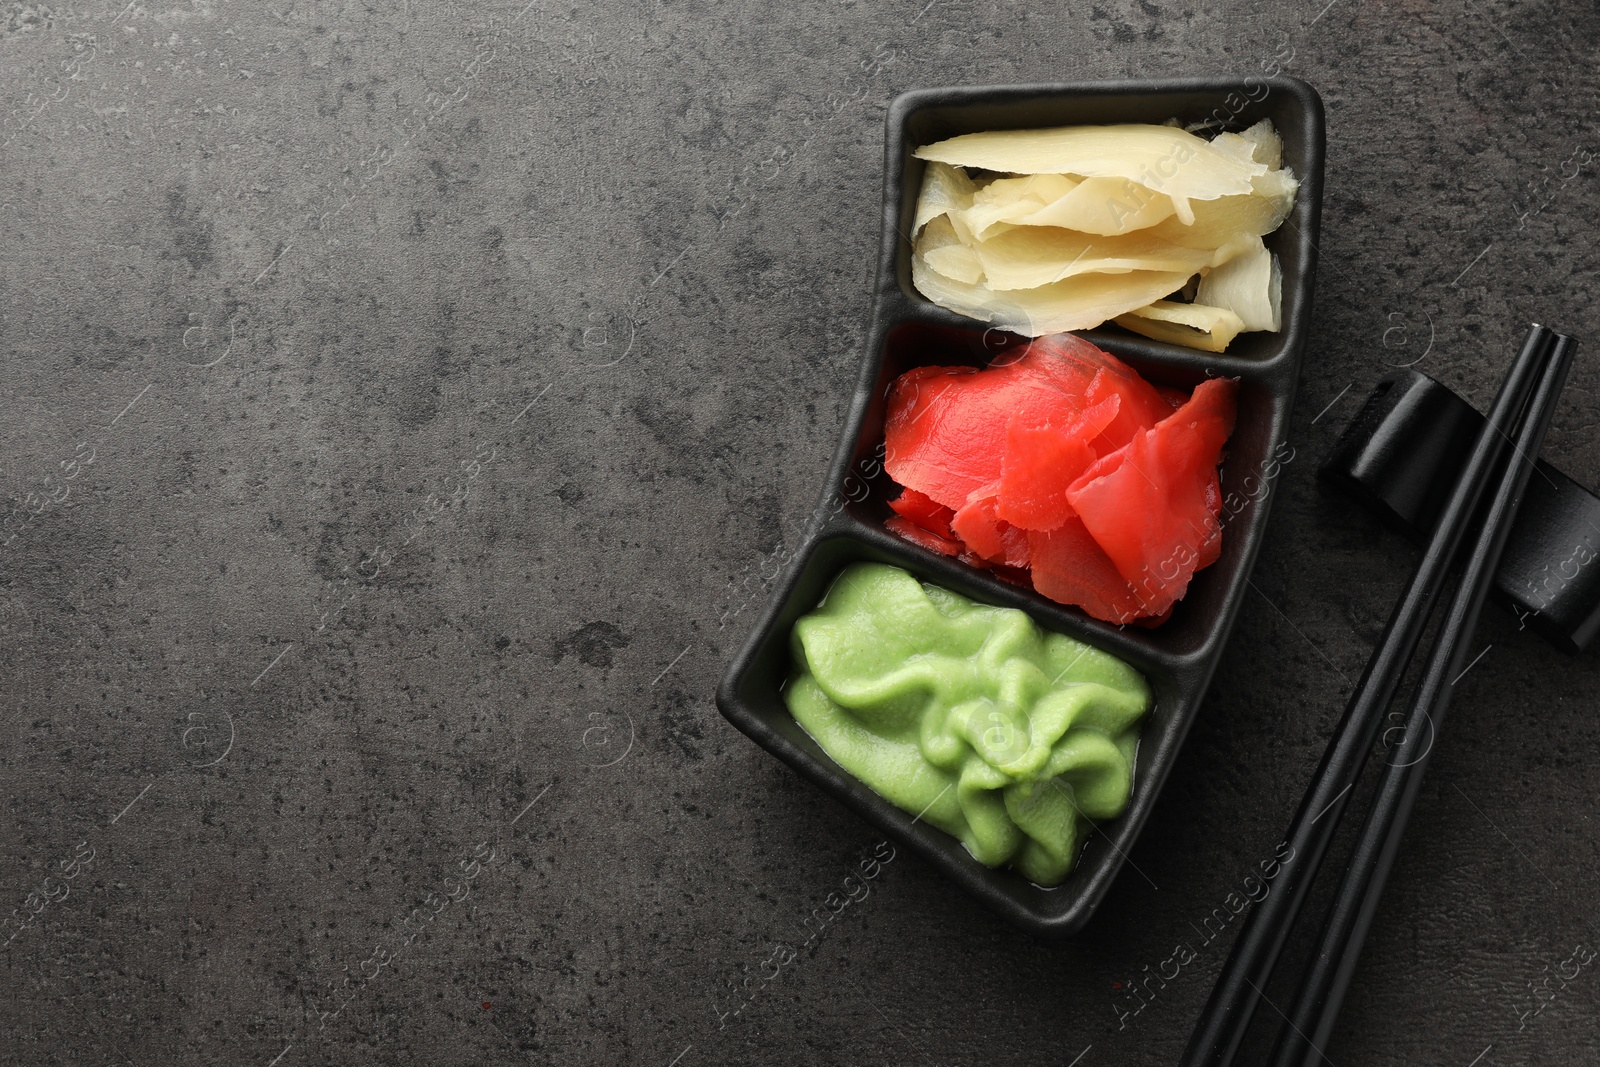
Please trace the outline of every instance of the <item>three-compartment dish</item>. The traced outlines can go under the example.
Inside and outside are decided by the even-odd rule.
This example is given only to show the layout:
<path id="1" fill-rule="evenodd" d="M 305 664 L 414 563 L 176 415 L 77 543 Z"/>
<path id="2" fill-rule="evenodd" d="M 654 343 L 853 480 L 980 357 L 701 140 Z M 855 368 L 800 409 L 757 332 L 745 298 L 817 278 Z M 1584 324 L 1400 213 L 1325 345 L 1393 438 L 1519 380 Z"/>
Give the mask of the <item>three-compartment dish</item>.
<path id="1" fill-rule="evenodd" d="M 1014 923 L 1041 935 L 1065 935 L 1080 928 L 1103 897 L 1149 813 L 1203 697 L 1239 607 L 1265 528 L 1273 476 L 1292 455 L 1285 440 L 1310 313 L 1323 166 L 1322 108 L 1314 89 L 1294 78 L 1213 79 L 922 90 L 899 96 L 888 112 L 883 238 L 873 321 L 861 377 L 816 520 L 719 688 L 718 707 L 740 730 L 888 834 L 913 849 Z M 1237 379 L 1234 422 L 1220 469 L 1220 550 L 1213 564 L 1197 571 L 1166 620 L 1148 628 L 1101 621 L 1012 580 L 897 536 L 884 526 L 897 515 L 888 505 L 904 493 L 885 470 L 885 433 L 894 383 L 912 368 L 985 368 L 1024 339 L 929 301 L 913 280 L 917 204 L 927 165 L 917 150 L 968 134 L 1081 126 L 1180 123 L 1212 132 L 1246 132 L 1265 119 L 1282 139 L 1282 165 L 1299 180 L 1287 218 L 1264 239 L 1282 274 L 1279 330 L 1241 333 L 1220 354 L 1135 335 L 1114 324 L 1083 331 L 1082 335 L 1168 396 L 1187 396 L 1208 379 Z M 899 806 L 843 767 L 796 718 L 787 689 L 801 675 L 795 624 L 816 611 L 842 572 L 859 563 L 892 565 L 937 589 L 959 595 L 939 602 L 1021 610 L 1044 635 L 1060 635 L 1132 667 L 1148 687 L 1148 701 L 1125 805 L 1081 845 L 1071 834 L 1070 875 L 1047 889 L 1018 872 L 1052 868 L 1029 860 L 1012 869 L 984 864 L 955 836 L 938 827 L 903 799 Z"/>

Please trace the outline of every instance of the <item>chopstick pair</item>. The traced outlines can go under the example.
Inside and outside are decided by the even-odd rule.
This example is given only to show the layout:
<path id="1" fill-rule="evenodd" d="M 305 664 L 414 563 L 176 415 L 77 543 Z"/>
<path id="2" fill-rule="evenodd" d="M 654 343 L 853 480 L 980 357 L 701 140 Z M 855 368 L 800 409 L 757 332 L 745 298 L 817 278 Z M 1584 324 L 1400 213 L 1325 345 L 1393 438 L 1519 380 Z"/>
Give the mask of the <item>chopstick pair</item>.
<path id="1" fill-rule="evenodd" d="M 1468 531 L 1492 482 L 1495 488 L 1482 527 L 1464 561 L 1461 580 L 1435 642 L 1405 725 L 1405 736 L 1385 773 L 1326 921 L 1315 953 L 1273 1056 L 1274 1067 L 1304 1067 L 1324 1060 L 1323 1054 L 1411 810 L 1471 635 L 1571 364 L 1577 342 L 1535 324 L 1506 377 L 1461 476 L 1361 678 L 1285 837 L 1291 849 L 1270 892 L 1248 915 L 1181 1060 L 1182 1067 L 1228 1067 L 1232 1064 L 1286 941 L 1330 845 L 1351 793 Z"/>

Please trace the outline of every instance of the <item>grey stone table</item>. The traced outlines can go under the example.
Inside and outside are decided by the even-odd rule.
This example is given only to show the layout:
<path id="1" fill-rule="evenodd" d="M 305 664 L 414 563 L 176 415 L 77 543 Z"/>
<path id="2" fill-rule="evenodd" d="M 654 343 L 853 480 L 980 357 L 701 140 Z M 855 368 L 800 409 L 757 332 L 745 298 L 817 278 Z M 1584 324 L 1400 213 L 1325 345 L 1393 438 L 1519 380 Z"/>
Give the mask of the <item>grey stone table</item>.
<path id="1" fill-rule="evenodd" d="M 0 540 L 0 916 L 0 1063 L 32 1065 L 573 1064 L 1170 1064 L 1179 1053 L 1233 934 L 1205 941 L 1203 922 L 1278 839 L 1409 566 L 1412 550 L 1316 488 L 1312 465 L 1387 365 L 1415 361 L 1483 406 L 1530 319 L 1588 338 L 1546 455 L 1583 480 L 1600 462 L 1600 316 L 1593 301 L 1598 17 L 1580 4 L 1144 1 L 1028 5 L 990 0 L 768 5 L 158 0 L 0 6 L 0 459 L 8 515 Z M 710 694 L 816 500 L 864 341 L 887 100 L 913 86 L 1256 71 L 1271 61 L 1318 86 L 1329 108 L 1328 189 L 1313 336 L 1268 544 L 1203 716 L 1111 900 L 1080 939 L 1048 944 L 1014 932 L 903 852 L 776 978 L 768 962 L 879 838 L 723 723 Z M 1596 658 L 1563 658 L 1495 610 L 1478 639 L 1491 647 L 1466 677 L 1329 1060 L 1345 1064 L 1591 1064 L 1600 1050 L 1600 967 L 1563 965 L 1598 948 Z M 1195 957 L 1142 1002 L 1129 993 L 1182 945 Z"/>

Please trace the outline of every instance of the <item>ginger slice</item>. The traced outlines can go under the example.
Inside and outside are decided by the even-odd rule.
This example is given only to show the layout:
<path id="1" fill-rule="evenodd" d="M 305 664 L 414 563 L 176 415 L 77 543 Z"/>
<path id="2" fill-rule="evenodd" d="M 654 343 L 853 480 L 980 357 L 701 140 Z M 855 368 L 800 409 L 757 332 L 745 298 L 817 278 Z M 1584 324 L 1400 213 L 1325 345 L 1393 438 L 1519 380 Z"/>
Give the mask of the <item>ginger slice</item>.
<path id="1" fill-rule="evenodd" d="M 951 219 L 945 216 L 937 216 L 926 226 L 913 244 L 914 253 L 936 271 L 955 281 L 967 284 L 976 284 L 984 281 L 983 265 L 973 246 L 961 240 Z"/>
<path id="2" fill-rule="evenodd" d="M 1213 253 L 1209 250 L 1191 248 L 1149 236 L 1147 230 L 1119 236 L 1097 236 L 1054 227 L 1020 226 L 978 243 L 975 249 L 989 287 L 995 290 L 1031 289 L 1088 273 L 1127 273 L 1133 271 L 1177 272 L 1186 277 L 1211 264 Z"/>
<path id="3" fill-rule="evenodd" d="M 1123 124 L 1026 130 L 990 131 L 962 135 L 917 149 L 916 155 L 923 159 L 1011 174 L 1064 174 L 1128 179 L 1178 199 L 1208 200 L 1251 193 L 1251 179 L 1268 171 L 1264 164 L 1243 160 L 1191 133 L 1174 127 L 1145 124 Z"/>
<path id="4" fill-rule="evenodd" d="M 942 215 L 963 210 L 971 206 L 976 189 L 973 183 L 962 169 L 932 161 L 926 167 L 914 217 L 912 237 L 916 237 L 930 221 Z"/>
<path id="5" fill-rule="evenodd" d="M 1062 227 L 1097 235 L 1118 235 L 1151 226 L 1173 215 L 1174 205 L 1171 198 L 1126 178 L 1086 178 L 1070 191 L 1031 214 L 1012 220 L 1021 225 Z"/>
<path id="6" fill-rule="evenodd" d="M 1089 273 L 1035 288 L 996 292 L 985 286 L 963 283 L 936 271 L 922 256 L 912 257 L 912 280 L 918 292 L 940 306 L 1019 334 L 1034 337 L 1071 330 L 1088 329 L 1175 292 L 1185 284 L 1188 275 L 1182 272 L 1136 270 L 1117 274 Z"/>
<path id="7" fill-rule="evenodd" d="M 977 191 L 970 206 L 962 213 L 961 220 L 976 239 L 981 240 L 995 231 L 995 227 L 1003 223 L 1012 223 L 1043 208 L 1047 204 L 1068 195 L 1078 183 L 1078 179 L 1064 175 L 1043 174 L 1014 177 L 996 178 Z"/>
<path id="8" fill-rule="evenodd" d="M 1205 274 L 1200 280 L 1195 299 L 1197 304 L 1226 309 L 1238 317 L 1247 331 L 1279 331 L 1281 324 L 1281 269 L 1275 256 L 1267 250 L 1259 237 L 1254 237 L 1252 247 Z"/>
<path id="9" fill-rule="evenodd" d="M 1117 324 L 1129 330 L 1154 339 L 1214 353 L 1221 353 L 1245 327 L 1240 317 L 1228 309 L 1161 300 L 1113 319 Z"/>

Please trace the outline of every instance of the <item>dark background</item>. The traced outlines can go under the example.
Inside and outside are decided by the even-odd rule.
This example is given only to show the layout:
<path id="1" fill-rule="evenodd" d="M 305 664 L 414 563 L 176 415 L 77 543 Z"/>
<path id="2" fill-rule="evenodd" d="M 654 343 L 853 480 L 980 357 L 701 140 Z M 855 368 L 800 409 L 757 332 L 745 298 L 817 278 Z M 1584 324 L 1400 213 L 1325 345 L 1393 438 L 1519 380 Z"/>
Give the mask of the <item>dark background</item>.
<path id="1" fill-rule="evenodd" d="M 1204 947 L 1196 928 L 1273 848 L 1410 565 L 1411 548 L 1317 488 L 1313 466 L 1387 365 L 1416 362 L 1484 407 L 1530 319 L 1594 341 L 1596 14 L 1578 3 L 1246 2 L 633 4 L 79 1 L 0 6 L 0 458 L 9 515 L 0 536 L 0 916 L 0 1061 L 9 1064 L 642 1064 L 1171 1064 L 1179 1054 L 1232 935 Z M 1321 273 L 1288 466 L 1250 595 L 1185 754 L 1105 907 L 1079 940 L 1050 944 L 1013 932 L 905 851 L 775 980 L 763 965 L 878 841 L 876 834 L 733 731 L 713 708 L 712 689 L 814 507 L 861 356 L 879 214 L 884 108 L 895 93 L 922 86 L 1260 72 L 1272 61 L 1322 91 L 1329 119 Z M 1600 1047 L 1600 963 L 1560 981 L 1600 940 L 1596 876 L 1595 657 L 1564 658 L 1492 608 L 1458 698 L 1328 1061 L 1335 1064 L 1592 1064 Z M 1586 483 L 1600 458 L 1597 347 L 1581 354 L 1545 455 Z M 1184 942 L 1200 953 L 1136 1016 L 1127 989 Z"/>

